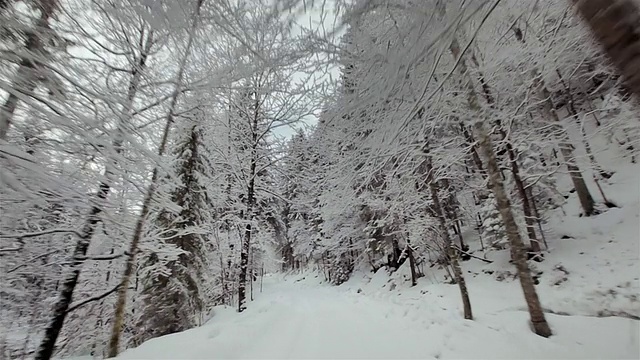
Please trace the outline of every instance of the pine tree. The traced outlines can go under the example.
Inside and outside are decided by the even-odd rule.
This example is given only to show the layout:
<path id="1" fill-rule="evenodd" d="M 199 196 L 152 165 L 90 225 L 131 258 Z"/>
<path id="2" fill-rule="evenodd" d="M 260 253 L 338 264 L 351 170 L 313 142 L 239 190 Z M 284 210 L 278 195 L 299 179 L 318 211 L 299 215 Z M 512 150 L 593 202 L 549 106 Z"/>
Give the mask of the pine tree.
<path id="1" fill-rule="evenodd" d="M 206 192 L 205 179 L 209 166 L 204 149 L 202 123 L 204 119 L 181 119 L 175 132 L 177 138 L 173 146 L 175 176 L 166 176 L 161 182 L 171 184 L 170 199 L 175 206 L 159 209 L 154 218 L 154 225 L 163 235 L 162 244 L 157 251 L 147 256 L 143 272 L 143 301 L 145 305 L 140 321 L 141 341 L 191 328 L 197 325 L 197 320 L 204 307 L 205 301 L 202 286 L 208 248 L 205 233 L 210 220 L 211 207 Z M 180 209 L 175 211 L 171 208 Z"/>

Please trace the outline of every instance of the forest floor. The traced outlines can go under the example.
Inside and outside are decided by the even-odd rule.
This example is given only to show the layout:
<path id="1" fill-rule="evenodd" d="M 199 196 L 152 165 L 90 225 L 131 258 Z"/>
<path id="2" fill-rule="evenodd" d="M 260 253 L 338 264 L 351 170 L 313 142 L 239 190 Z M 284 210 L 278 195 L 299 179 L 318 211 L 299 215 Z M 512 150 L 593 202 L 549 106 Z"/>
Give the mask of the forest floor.
<path id="1" fill-rule="evenodd" d="M 435 358 L 440 359 L 639 359 L 640 352 L 640 167 L 622 166 L 604 187 L 607 197 L 618 206 L 593 217 L 580 217 L 575 194 L 570 195 L 567 204 L 549 218 L 547 240 L 550 247 L 542 263 L 531 263 L 539 281 L 537 288 L 554 335 L 547 339 L 535 335 L 529 328 L 527 311 L 514 268 L 508 261 L 509 250 L 484 252 L 473 246 L 474 255 L 485 256 L 493 262 L 489 264 L 473 259 L 462 263 L 467 279 L 474 315 L 474 321 L 463 320 L 458 287 L 448 283 L 443 269 L 431 268 L 415 287 L 411 287 L 407 266 L 390 275 L 382 269 L 375 274 L 364 271 L 356 272 L 348 282 L 339 286 L 328 285 L 322 274 L 311 272 L 297 274 L 264 276 L 264 292 L 254 290 L 255 299 L 241 315 L 232 308 L 215 307 L 211 320 L 199 328 L 151 340 L 122 354 L 122 359 L 311 359 Z"/>

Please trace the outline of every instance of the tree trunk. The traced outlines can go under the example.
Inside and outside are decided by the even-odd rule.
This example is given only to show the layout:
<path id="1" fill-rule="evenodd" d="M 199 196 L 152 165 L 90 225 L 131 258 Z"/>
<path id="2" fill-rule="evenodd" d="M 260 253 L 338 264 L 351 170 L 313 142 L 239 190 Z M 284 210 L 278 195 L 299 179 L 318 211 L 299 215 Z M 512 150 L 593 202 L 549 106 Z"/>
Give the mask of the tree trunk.
<path id="1" fill-rule="evenodd" d="M 534 228 L 531 203 L 526 191 L 526 187 L 520 175 L 517 161 L 517 157 L 511 143 L 507 138 L 507 134 L 502 125 L 502 123 L 499 119 L 497 122 L 498 129 L 506 148 L 513 177 L 523 205 L 523 211 L 526 223 L 527 231 L 531 246 L 533 252 L 540 254 L 540 245 Z M 494 109 L 495 100 L 492 94 L 491 88 L 486 81 L 482 73 L 480 73 L 479 79 L 482 87 L 483 93 L 488 104 Z M 479 63 L 474 53 L 472 53 L 471 59 L 475 66 L 479 68 Z"/>
<path id="2" fill-rule="evenodd" d="M 460 221 L 458 214 L 458 206 L 459 204 L 454 192 L 451 188 L 450 181 L 446 178 L 442 178 L 442 187 L 446 192 L 445 213 L 451 223 L 451 227 L 457 236 L 460 243 L 461 249 L 465 250 L 467 247 L 464 241 L 461 230 L 458 225 Z"/>
<path id="3" fill-rule="evenodd" d="M 417 275 L 416 270 L 415 257 L 413 253 L 413 250 L 410 244 L 410 240 L 407 240 L 407 249 L 408 255 L 411 274 L 412 287 L 417 285 Z"/>
<path id="4" fill-rule="evenodd" d="M 255 281 L 254 276 L 254 256 L 252 251 L 250 251 L 249 256 L 249 272 L 250 296 L 250 301 L 253 301 L 253 282 Z"/>
<path id="5" fill-rule="evenodd" d="M 522 201 L 523 210 L 529 239 L 532 251 L 537 254 L 537 259 L 542 259 L 539 254 L 541 250 L 539 242 L 536 236 L 533 219 L 533 216 L 529 198 L 526 191 L 526 187 L 521 177 L 520 178 L 519 168 L 516 155 L 512 145 L 507 139 L 507 135 L 501 124 L 499 124 L 499 131 L 503 140 L 506 144 L 507 152 L 509 159 L 512 174 L 519 194 Z"/>
<path id="6" fill-rule="evenodd" d="M 158 166 L 154 166 L 151 181 L 144 198 L 141 212 L 136 222 L 133 237 L 130 244 L 124 272 L 118 292 L 115 310 L 113 320 L 113 325 L 109 343 L 108 358 L 112 358 L 118 355 L 120 338 L 124 322 L 128 287 L 134 272 L 139 244 L 143 234 L 143 229 L 146 221 L 151 209 L 151 204 L 156 190 L 159 173 Z M 161 141 L 158 150 L 158 157 L 162 157 L 166 151 L 169 135 L 174 119 L 174 113 L 177 107 L 185 70 L 193 42 L 194 36 L 197 26 L 201 7 L 204 0 L 197 0 L 195 11 L 192 20 L 189 36 L 184 55 L 181 60 L 176 77 L 176 87 L 172 96 L 165 124 Z M 151 41 L 151 33 L 147 41 Z"/>
<path id="7" fill-rule="evenodd" d="M 260 279 L 260 293 L 262 293 L 263 289 L 263 285 L 264 269 L 264 263 L 261 268 Z"/>
<path id="8" fill-rule="evenodd" d="M 546 249 L 548 250 L 549 248 L 548 244 L 545 237 L 542 225 L 542 221 L 541 217 L 537 208 L 536 201 L 531 187 L 530 187 L 528 188 L 527 189 L 527 194 L 531 204 L 533 212 L 534 215 L 540 231 L 541 237 Z"/>
<path id="9" fill-rule="evenodd" d="M 444 248 L 448 256 L 453 272 L 454 279 L 458 285 L 460 291 L 463 304 L 463 309 L 464 319 L 473 320 L 472 310 L 467 287 L 458 259 L 458 253 L 455 249 L 450 238 L 446 222 L 446 218 L 439 199 L 437 185 L 433 178 L 433 171 L 432 162 L 428 154 L 425 159 L 426 165 L 426 182 L 429 187 L 432 199 L 434 211 L 438 220 L 444 241 Z"/>
<path id="10" fill-rule="evenodd" d="M 554 103 L 543 79 L 537 68 L 530 70 L 534 80 L 534 88 L 543 102 L 543 108 L 545 113 L 555 124 L 557 136 L 560 138 L 559 147 L 566 164 L 571 179 L 586 217 L 595 214 L 595 203 L 582 176 L 581 172 L 576 162 L 573 152 L 574 147 L 571 145 L 569 137 L 566 131 L 562 126 Z M 514 32 L 517 40 L 523 43 L 526 43 L 522 32 L 518 27 L 514 27 Z"/>
<path id="11" fill-rule="evenodd" d="M 251 241 L 251 236 L 252 228 L 251 223 L 248 222 L 245 226 L 244 238 L 242 244 L 240 258 L 239 287 L 238 285 L 238 312 L 243 312 L 246 308 L 246 281 L 247 277 L 248 257 L 248 253 Z M 246 221 L 250 221 L 250 215 L 245 218 Z"/>
<path id="12" fill-rule="evenodd" d="M 595 203 L 591 195 L 578 166 L 573 152 L 574 148 L 569 139 L 567 132 L 562 126 L 555 106 L 551 98 L 551 95 L 537 70 L 533 70 L 535 79 L 534 82 L 534 87 L 537 88 L 539 94 L 544 105 L 544 110 L 549 118 L 551 118 L 555 124 L 557 135 L 560 139 L 559 146 L 561 153 L 564 159 L 571 179 L 584 212 L 585 216 L 590 216 L 595 214 Z"/>
<path id="13" fill-rule="evenodd" d="M 246 222 L 244 235 L 244 239 L 242 244 L 241 251 L 238 298 L 238 312 L 243 312 L 246 308 L 246 286 L 247 274 L 248 258 L 251 241 L 253 213 L 255 202 L 255 182 L 257 166 L 257 150 L 259 138 L 258 128 L 260 117 L 260 101 L 257 91 L 254 93 L 255 99 L 252 123 L 252 135 L 250 168 L 248 173 L 249 179 L 247 190 L 247 208 L 244 218 Z"/>
<path id="14" fill-rule="evenodd" d="M 112 184 L 115 180 L 114 168 L 115 168 L 114 160 L 110 158 L 110 162 L 103 173 L 107 181 L 100 183 L 98 191 L 89 214 L 82 228 L 71 259 L 71 270 L 63 282 L 61 292 L 58 299 L 54 305 L 52 319 L 47 328 L 35 356 L 35 360 L 49 360 L 53 354 L 56 342 L 63 325 L 69 307 L 72 300 L 72 296 L 78 281 L 82 266 L 85 260 L 87 251 L 96 226 L 100 220 L 99 216 L 103 210 L 106 199 L 110 192 Z M 113 142 L 113 147 L 117 155 L 122 152 L 123 137 L 125 122 L 130 118 L 134 99 L 138 89 L 141 77 L 152 42 L 152 34 L 149 34 L 136 66 L 132 71 L 132 78 L 128 89 L 127 102 L 120 117 Z"/>
<path id="15" fill-rule="evenodd" d="M 638 100 L 640 96 L 640 10 L 637 4 L 632 0 L 570 0 L 576 5 L 578 12 L 587 24 L 607 55 L 623 76 L 628 87 Z"/>
<path id="16" fill-rule="evenodd" d="M 53 14 L 57 5 L 57 0 L 42 0 L 38 2 L 41 13 L 33 29 L 28 34 L 24 47 L 28 55 L 21 57 L 19 66 L 9 91 L 9 95 L 5 102 L 0 108 L 0 141 L 5 139 L 11 125 L 15 111 L 19 102 L 18 93 L 29 95 L 35 90 L 37 76 L 35 73 L 40 65 L 38 59 L 44 55 L 42 36 L 42 32 L 52 31 L 49 28 L 49 20 Z"/>
<path id="17" fill-rule="evenodd" d="M 544 337 L 548 337 L 553 334 L 547 322 L 535 288 L 534 282 L 529 269 L 523 242 L 520 236 L 517 225 L 513 216 L 510 202 L 506 194 L 499 170 L 494 151 L 488 134 L 484 128 L 484 124 L 480 121 L 476 121 L 475 127 L 479 141 L 479 145 L 484 155 L 490 180 L 492 184 L 492 188 L 511 246 L 515 253 L 515 257 L 514 261 L 520 282 L 528 308 L 534 332 L 539 335 Z"/>

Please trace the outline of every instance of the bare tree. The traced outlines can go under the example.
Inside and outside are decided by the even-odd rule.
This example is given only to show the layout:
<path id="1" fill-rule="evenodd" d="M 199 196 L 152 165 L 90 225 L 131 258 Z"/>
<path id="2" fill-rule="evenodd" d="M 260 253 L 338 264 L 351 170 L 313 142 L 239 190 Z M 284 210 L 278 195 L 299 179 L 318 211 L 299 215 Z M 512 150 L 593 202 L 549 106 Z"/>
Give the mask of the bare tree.
<path id="1" fill-rule="evenodd" d="M 134 62 L 134 67 L 131 71 L 131 77 L 128 89 L 126 101 L 118 117 L 117 126 L 112 143 L 115 154 L 111 155 L 105 168 L 104 174 L 105 180 L 99 184 L 97 193 L 92 200 L 92 206 L 83 226 L 79 231 L 76 245 L 71 260 L 71 270 L 63 282 L 59 296 L 54 306 L 51 322 L 46 328 L 44 336 L 36 354 L 36 360 L 47 360 L 53 355 L 55 344 L 64 323 L 80 274 L 83 265 L 86 260 L 86 255 L 97 225 L 100 220 L 99 216 L 103 211 L 106 201 L 116 177 L 115 169 L 116 163 L 114 157 L 122 152 L 125 134 L 128 123 L 132 116 L 133 103 L 138 91 L 143 71 L 144 71 L 149 53 L 154 42 L 153 33 L 141 30 L 139 35 L 142 48 L 139 56 Z"/>

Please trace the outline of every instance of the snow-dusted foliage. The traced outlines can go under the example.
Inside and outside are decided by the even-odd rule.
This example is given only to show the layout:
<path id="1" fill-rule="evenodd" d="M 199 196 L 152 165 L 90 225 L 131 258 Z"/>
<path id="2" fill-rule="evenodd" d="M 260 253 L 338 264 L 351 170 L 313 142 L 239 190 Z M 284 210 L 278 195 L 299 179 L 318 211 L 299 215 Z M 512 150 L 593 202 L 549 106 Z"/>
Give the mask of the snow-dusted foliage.
<path id="1" fill-rule="evenodd" d="M 144 305 L 138 330 L 141 337 L 136 342 L 188 329 L 196 325 L 206 303 L 203 278 L 207 266 L 208 254 L 212 245 L 207 240 L 206 235 L 210 230 L 212 211 L 206 190 L 207 174 L 212 172 L 203 143 L 203 116 L 185 114 L 174 129 L 175 141 L 173 146 L 174 166 L 173 176 L 166 176 L 160 182 L 168 185 L 166 191 L 170 194 L 173 207 L 164 206 L 152 215 L 151 226 L 158 234 L 152 237 L 156 242 L 150 245 L 155 248 L 144 255 L 146 259 L 141 259 L 140 272 Z"/>
<path id="2" fill-rule="evenodd" d="M 320 2 L 269 0 L 220 2 L 211 0 L 0 0 L 0 357 L 48 359 L 58 355 L 111 356 L 151 338 L 202 325 L 219 305 L 248 310 L 260 273 L 314 268 L 331 284 L 344 284 L 358 271 L 387 272 L 395 279 L 407 277 L 414 286 L 433 267 L 445 270 L 447 282 L 458 284 L 466 318 L 472 319 L 473 294 L 466 289 L 469 261 L 488 263 L 492 254 L 508 253 L 516 269 L 536 334 L 550 335 L 534 285 L 540 275 L 530 264 L 547 263 L 559 233 L 551 226 L 559 216 L 579 215 L 588 221 L 622 205 L 607 189 L 621 167 L 610 162 L 612 155 L 631 165 L 638 161 L 637 77 L 629 71 L 636 56 L 609 41 L 623 38 L 633 50 L 634 37 L 608 36 L 592 13 L 604 0 L 581 1 L 576 14 L 571 1 L 368 0 Z M 604 15 L 637 19 L 632 1 L 618 0 Z M 634 30 L 634 24 L 612 30 Z"/>
<path id="3" fill-rule="evenodd" d="M 600 212 L 607 201 L 592 185 L 583 186 L 601 166 L 589 145 L 595 135 L 615 136 L 620 142 L 608 141 L 622 153 L 636 150 L 622 135 L 625 127 L 638 128 L 610 110 L 610 102 L 626 97 L 616 77 L 566 1 L 554 1 L 544 6 L 509 1 L 491 5 L 433 1 L 418 3 L 395 1 L 384 6 L 363 1 L 352 10 L 360 15 L 347 18 L 347 30 L 340 45 L 341 85 L 332 101 L 328 102 L 312 134 L 292 139 L 291 148 L 322 149 L 324 167 L 316 187 L 315 200 L 306 200 L 318 214 L 316 235 L 306 235 L 308 245 L 327 255 L 314 257 L 345 276 L 355 264 L 369 263 L 374 271 L 383 264 L 393 269 L 395 254 L 410 239 L 420 239 L 425 245 L 416 247 L 422 257 L 444 249 L 437 239 L 424 239 L 424 228 L 409 226 L 434 215 L 431 197 L 422 185 L 427 179 L 422 158 L 427 150 L 434 163 L 430 171 L 438 186 L 450 236 L 460 248 L 465 250 L 475 227 L 485 252 L 508 247 L 506 231 L 487 177 L 487 167 L 471 124 L 481 119 L 490 131 L 501 173 L 522 238 L 530 239 L 533 252 L 544 250 L 546 212 L 563 205 L 570 193 L 577 192 L 586 216 Z M 318 160 L 309 156 L 300 169 L 310 169 Z M 298 183 L 286 185 L 291 190 L 305 185 L 306 177 L 300 175 Z M 606 181 L 606 169 L 599 174 L 595 181 Z M 456 32 L 447 28 L 456 23 Z M 315 226 L 307 222 L 307 231 Z"/>

